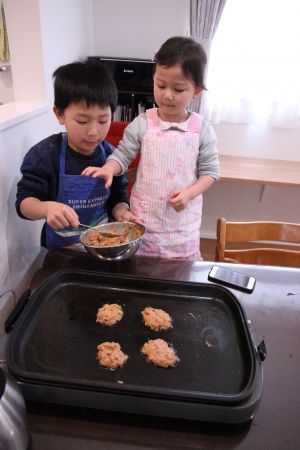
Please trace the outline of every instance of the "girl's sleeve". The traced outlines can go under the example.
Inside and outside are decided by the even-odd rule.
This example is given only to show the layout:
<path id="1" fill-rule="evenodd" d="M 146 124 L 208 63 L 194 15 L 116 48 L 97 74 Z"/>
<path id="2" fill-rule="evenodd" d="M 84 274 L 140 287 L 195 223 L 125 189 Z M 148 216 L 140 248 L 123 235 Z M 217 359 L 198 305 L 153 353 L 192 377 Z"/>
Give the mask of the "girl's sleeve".
<path id="1" fill-rule="evenodd" d="M 216 181 L 220 179 L 220 171 L 218 155 L 217 146 L 217 140 L 215 132 L 211 124 L 205 121 L 203 121 L 202 127 L 200 133 L 200 143 L 198 161 L 198 177 L 204 175 L 208 175 L 214 178 Z"/>
<path id="2" fill-rule="evenodd" d="M 129 206 L 129 200 L 127 196 L 127 188 L 128 182 L 125 177 L 122 175 L 121 176 L 115 177 L 114 176 L 113 181 L 111 187 L 111 194 L 108 199 L 106 204 L 107 212 L 110 218 L 113 219 L 112 212 L 113 208 L 119 203 L 127 203 Z"/>
<path id="3" fill-rule="evenodd" d="M 120 164 L 121 168 L 121 174 L 124 174 L 128 168 L 130 164 L 136 157 L 140 150 L 141 146 L 141 142 L 143 137 L 146 132 L 147 128 L 147 120 L 145 114 L 141 114 L 137 117 L 125 128 L 123 137 L 118 146 L 114 151 L 113 154 L 108 157 L 108 160 L 112 159 L 116 161 Z"/>

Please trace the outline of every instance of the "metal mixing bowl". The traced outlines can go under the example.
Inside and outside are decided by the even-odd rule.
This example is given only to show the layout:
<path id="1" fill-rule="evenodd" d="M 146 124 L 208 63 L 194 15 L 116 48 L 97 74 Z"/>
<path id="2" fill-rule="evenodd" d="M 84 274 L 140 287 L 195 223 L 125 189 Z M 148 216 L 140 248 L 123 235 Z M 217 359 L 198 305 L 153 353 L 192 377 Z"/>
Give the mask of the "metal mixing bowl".
<path id="1" fill-rule="evenodd" d="M 95 231 L 92 229 L 88 229 L 81 233 L 79 240 L 84 246 L 87 251 L 95 258 L 106 261 L 121 261 L 127 259 L 137 251 L 144 236 L 145 232 L 145 228 L 143 225 L 136 223 L 131 223 L 115 222 L 113 223 L 107 223 L 94 227 L 101 233 L 108 233 L 113 230 L 116 230 L 116 235 L 120 235 L 128 228 L 133 225 L 135 229 L 131 229 L 126 237 L 126 243 L 109 247 L 105 246 L 98 246 L 87 244 L 87 237 Z M 141 236 L 137 237 L 136 229 Z"/>

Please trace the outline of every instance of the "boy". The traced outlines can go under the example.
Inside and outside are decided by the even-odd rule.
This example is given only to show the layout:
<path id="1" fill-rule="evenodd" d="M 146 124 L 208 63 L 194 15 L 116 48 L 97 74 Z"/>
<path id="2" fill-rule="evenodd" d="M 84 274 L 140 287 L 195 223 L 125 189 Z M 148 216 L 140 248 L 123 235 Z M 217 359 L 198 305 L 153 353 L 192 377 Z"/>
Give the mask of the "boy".
<path id="1" fill-rule="evenodd" d="M 117 88 L 107 68 L 99 62 L 87 60 L 83 62 L 74 62 L 58 68 L 54 73 L 54 105 L 53 110 L 60 124 L 65 126 L 66 132 L 53 135 L 36 144 L 25 156 L 21 167 L 22 177 L 17 186 L 16 211 L 21 218 L 33 220 L 46 219 L 42 232 L 41 245 L 48 248 L 70 245 L 78 242 L 80 232 L 79 223 L 95 226 L 100 223 L 110 221 L 140 221 L 130 212 L 126 189 L 127 181 L 123 176 L 114 178 L 112 185 L 107 190 L 104 179 L 81 175 L 85 168 L 92 166 L 102 167 L 114 149 L 105 139 L 110 127 L 111 118 L 117 104 Z M 59 235 L 55 230 L 64 230 Z"/>

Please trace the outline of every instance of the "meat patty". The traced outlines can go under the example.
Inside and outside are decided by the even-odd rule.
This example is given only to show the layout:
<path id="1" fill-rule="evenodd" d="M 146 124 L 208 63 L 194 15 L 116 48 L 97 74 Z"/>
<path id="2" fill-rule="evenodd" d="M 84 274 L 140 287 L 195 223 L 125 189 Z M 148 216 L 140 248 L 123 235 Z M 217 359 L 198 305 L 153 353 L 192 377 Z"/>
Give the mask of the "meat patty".
<path id="1" fill-rule="evenodd" d="M 107 326 L 111 326 L 113 325 L 122 319 L 123 315 L 123 311 L 121 307 L 117 304 L 106 304 L 99 308 L 98 311 L 96 319 L 96 322 L 100 322 L 102 324 Z"/>
<path id="2" fill-rule="evenodd" d="M 171 326 L 171 317 L 166 312 L 161 309 L 155 309 L 151 307 L 146 307 L 142 312 L 143 319 L 145 323 L 145 325 L 156 331 L 163 330 L 168 330 Z"/>
<path id="3" fill-rule="evenodd" d="M 156 339 L 154 340 L 150 340 L 146 343 L 144 345 L 141 350 L 142 354 L 147 357 L 147 361 L 157 366 L 164 367 L 162 368 L 174 367 L 175 363 L 180 361 L 176 355 L 173 349 L 169 347 L 167 342 L 161 339 Z"/>
<path id="4" fill-rule="evenodd" d="M 119 344 L 115 342 L 105 342 L 97 346 L 98 352 L 98 358 L 101 365 L 111 369 L 115 369 L 124 365 L 128 358 L 128 356 L 123 353 Z"/>

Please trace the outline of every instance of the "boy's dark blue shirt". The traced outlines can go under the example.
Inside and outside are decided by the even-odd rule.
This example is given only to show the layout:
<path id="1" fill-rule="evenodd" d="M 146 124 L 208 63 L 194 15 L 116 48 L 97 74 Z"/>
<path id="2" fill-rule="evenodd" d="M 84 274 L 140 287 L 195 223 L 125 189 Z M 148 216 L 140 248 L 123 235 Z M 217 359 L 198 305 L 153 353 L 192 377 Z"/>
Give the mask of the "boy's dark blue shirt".
<path id="1" fill-rule="evenodd" d="M 51 136 L 43 140 L 31 148 L 24 158 L 21 168 L 22 177 L 17 186 L 16 212 L 21 218 L 26 219 L 21 213 L 20 208 L 20 204 L 25 198 L 32 197 L 39 199 L 41 201 L 56 201 L 59 183 L 59 161 L 62 139 L 62 132 Z M 66 151 L 65 172 L 66 175 L 80 175 L 85 168 L 91 166 L 101 167 L 105 164 L 101 151 L 98 146 L 92 155 L 87 156 L 76 152 L 68 146 Z M 111 194 L 106 204 L 108 215 L 112 221 L 112 210 L 118 203 L 123 202 L 129 204 L 127 196 L 127 188 L 128 182 L 124 176 L 114 177 L 111 187 Z M 102 142 L 107 157 L 113 152 L 114 147 L 106 141 Z M 41 245 L 45 245 L 44 234 L 42 232 Z"/>

